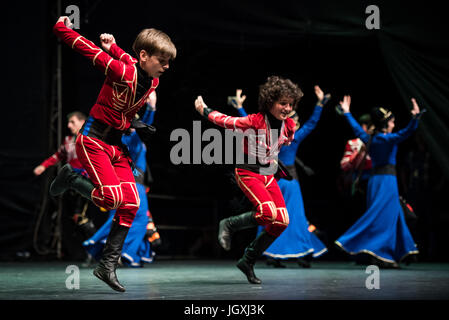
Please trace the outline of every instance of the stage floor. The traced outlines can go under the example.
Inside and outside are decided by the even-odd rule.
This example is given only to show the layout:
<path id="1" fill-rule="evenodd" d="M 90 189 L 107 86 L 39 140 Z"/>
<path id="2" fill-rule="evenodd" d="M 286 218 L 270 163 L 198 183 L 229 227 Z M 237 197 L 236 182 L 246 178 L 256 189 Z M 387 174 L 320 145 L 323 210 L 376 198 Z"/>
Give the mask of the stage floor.
<path id="1" fill-rule="evenodd" d="M 249 284 L 244 276 L 235 266 L 236 261 L 224 260 L 161 260 L 147 265 L 143 268 L 119 268 L 117 272 L 119 280 L 128 290 L 124 293 L 115 292 L 91 274 L 94 267 L 83 267 L 81 262 L 48 262 L 0 263 L 0 300 L 235 300 L 415 300 L 437 300 L 449 298 L 449 264 L 431 263 L 414 263 L 399 270 L 379 269 L 379 289 L 367 289 L 366 283 L 376 284 L 372 278 L 367 279 L 374 274 L 366 272 L 366 266 L 356 265 L 352 262 L 327 262 L 321 261 L 313 262 L 310 269 L 299 268 L 293 261 L 286 262 L 287 269 L 275 269 L 266 265 L 263 261 L 257 263 L 255 270 L 257 276 L 264 282 L 260 285 Z M 73 264 L 79 268 L 79 283 L 74 272 Z"/>

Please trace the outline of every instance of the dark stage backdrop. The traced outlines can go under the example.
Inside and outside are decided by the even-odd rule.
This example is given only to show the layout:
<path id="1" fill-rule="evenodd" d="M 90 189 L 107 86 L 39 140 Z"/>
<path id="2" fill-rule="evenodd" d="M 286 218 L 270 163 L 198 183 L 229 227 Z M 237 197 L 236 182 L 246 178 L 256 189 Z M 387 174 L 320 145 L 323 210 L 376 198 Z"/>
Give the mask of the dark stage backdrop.
<path id="1" fill-rule="evenodd" d="M 301 145 L 298 156 L 316 172 L 314 176 L 301 175 L 301 183 L 308 219 L 326 234 L 325 240 L 329 245 L 354 222 L 355 217 L 349 217 L 337 191 L 339 164 L 346 140 L 354 137 L 347 123 L 335 113 L 334 107 L 345 93 L 352 96 L 352 113 L 358 117 L 376 106 L 385 106 L 395 112 L 397 129 L 404 127 L 409 120 L 410 98 L 414 96 L 427 111 L 416 134 L 400 147 L 398 163 L 404 169 L 400 181 L 400 192 L 414 197 L 410 200 L 418 209 L 421 223 L 414 234 L 425 259 L 448 259 L 445 250 L 448 240 L 449 216 L 442 193 L 448 194 L 449 160 L 449 54 L 444 10 L 430 1 L 415 4 L 407 2 L 327 1 L 185 1 L 158 2 L 128 0 L 125 6 L 109 1 L 62 1 L 63 10 L 72 3 L 80 8 L 81 20 L 80 33 L 97 43 L 100 32 L 112 33 L 121 47 L 131 53 L 131 45 L 137 33 L 143 28 L 152 27 L 164 30 L 178 47 L 178 58 L 170 65 L 170 71 L 161 78 L 155 122 L 157 132 L 149 146 L 149 159 L 154 181 L 151 187 L 152 193 L 205 199 L 188 205 L 154 199 L 150 204 L 156 223 L 208 225 L 214 222 L 208 201 L 216 198 L 219 205 L 218 218 L 235 214 L 234 199 L 242 196 L 230 177 L 232 165 L 173 165 L 170 161 L 170 150 L 176 142 L 170 141 L 170 132 L 179 127 L 192 132 L 193 120 L 201 120 L 192 105 L 197 95 L 202 95 L 209 106 L 226 113 L 237 114 L 226 103 L 226 97 L 240 87 L 248 97 L 245 103 L 248 113 L 257 111 L 257 88 L 272 74 L 287 77 L 300 84 L 306 95 L 298 106 L 302 123 L 310 116 L 316 101 L 312 87 L 318 83 L 332 98 L 315 130 Z M 39 178 L 33 177 L 32 169 L 55 150 L 49 138 L 50 110 L 57 41 L 51 30 L 57 18 L 55 1 L 41 1 L 24 6 L 19 2 L 10 2 L 5 17 L 7 86 L 4 94 L 3 110 L 5 114 L 0 152 L 0 247 L 3 255 L 7 256 L 21 250 L 32 250 L 32 235 L 48 179 L 53 176 L 54 170 Z M 92 67 L 91 63 L 63 45 L 63 114 L 79 109 L 87 113 L 94 102 L 103 82 L 103 75 Z M 417 170 L 410 156 L 429 153 L 421 185 L 411 190 L 409 177 Z M 371 4 L 379 6 L 381 23 L 379 30 L 368 30 L 364 24 L 368 16 L 364 9 Z M 213 127 L 202 120 L 202 130 Z M 174 238 L 185 236 L 178 232 L 169 235 Z"/>

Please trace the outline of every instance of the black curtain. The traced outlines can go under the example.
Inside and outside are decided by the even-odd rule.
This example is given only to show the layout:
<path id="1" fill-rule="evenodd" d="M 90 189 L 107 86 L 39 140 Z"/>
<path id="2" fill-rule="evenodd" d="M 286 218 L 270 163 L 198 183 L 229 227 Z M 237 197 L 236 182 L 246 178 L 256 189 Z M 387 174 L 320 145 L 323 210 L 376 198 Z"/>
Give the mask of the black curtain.
<path id="1" fill-rule="evenodd" d="M 30 248 L 32 244 L 33 229 L 43 193 L 41 179 L 35 178 L 31 171 L 50 153 L 49 128 L 50 97 L 54 44 L 48 35 L 51 30 L 48 18 L 51 14 L 51 5 L 47 2 L 33 2 L 26 5 L 16 1 L 5 4 L 5 14 L 2 20 L 4 43 L 2 54 L 3 67 L 6 71 L 3 83 L 2 115 L 0 159 L 0 257 L 25 248 Z"/>

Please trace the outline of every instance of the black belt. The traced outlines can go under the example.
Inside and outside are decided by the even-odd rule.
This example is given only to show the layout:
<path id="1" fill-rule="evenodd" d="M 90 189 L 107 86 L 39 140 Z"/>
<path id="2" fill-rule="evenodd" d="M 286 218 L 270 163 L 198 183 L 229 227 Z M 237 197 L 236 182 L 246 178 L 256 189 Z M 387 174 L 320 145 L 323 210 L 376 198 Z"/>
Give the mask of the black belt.
<path id="1" fill-rule="evenodd" d="M 139 168 L 136 167 L 134 173 L 135 182 L 140 184 L 143 185 L 144 185 L 144 171 Z M 135 172 L 136 171 L 138 172 Z"/>
<path id="2" fill-rule="evenodd" d="M 374 167 L 371 172 L 372 175 L 395 175 L 396 177 L 396 170 L 395 165 L 391 164 L 389 164 L 382 166 L 378 167 Z"/>
<path id="3" fill-rule="evenodd" d="M 124 132 L 116 129 L 115 128 L 100 121 L 90 116 L 81 129 L 80 132 L 84 135 L 95 138 L 101 140 L 110 145 L 121 146 L 123 145 L 121 139 Z"/>
<path id="4" fill-rule="evenodd" d="M 91 116 L 89 116 L 87 120 L 84 124 L 80 130 L 81 134 L 90 137 L 98 139 L 110 145 L 117 146 L 121 148 L 124 155 L 130 158 L 130 165 L 133 171 L 135 169 L 135 165 L 131 158 L 129 151 L 126 145 L 123 144 L 122 139 L 123 134 L 127 132 L 119 130 L 96 119 Z"/>
<path id="5" fill-rule="evenodd" d="M 235 168 L 247 170 L 258 174 L 265 175 L 270 175 L 274 174 L 277 170 L 277 166 L 274 168 L 270 168 L 270 164 L 262 164 L 258 163 L 254 164 L 242 163 L 244 164 L 237 164 Z M 267 169 L 273 169 L 274 173 L 264 174 L 264 171 L 262 171 L 266 168 Z"/>
<path id="6" fill-rule="evenodd" d="M 298 180 L 299 180 L 298 177 L 296 167 L 295 165 L 288 165 L 290 166 L 285 166 L 288 172 L 293 179 Z"/>

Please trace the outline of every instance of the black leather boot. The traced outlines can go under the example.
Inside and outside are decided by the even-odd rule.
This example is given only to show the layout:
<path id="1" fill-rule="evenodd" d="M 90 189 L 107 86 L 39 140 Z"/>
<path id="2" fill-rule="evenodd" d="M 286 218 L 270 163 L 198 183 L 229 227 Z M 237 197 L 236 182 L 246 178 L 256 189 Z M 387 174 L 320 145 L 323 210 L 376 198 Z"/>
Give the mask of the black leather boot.
<path id="1" fill-rule="evenodd" d="M 84 221 L 83 222 L 78 224 L 77 226 L 79 230 L 83 237 L 83 240 L 86 240 L 92 237 L 96 232 L 96 228 L 92 221 L 87 219 Z"/>
<path id="2" fill-rule="evenodd" d="M 269 258 L 267 258 L 266 264 L 269 266 L 273 266 L 275 268 L 285 268 L 287 267 L 283 264 L 281 262 L 279 259 Z"/>
<path id="3" fill-rule="evenodd" d="M 311 266 L 310 260 L 309 260 L 308 256 L 306 257 L 301 257 L 297 259 L 297 262 L 300 267 L 305 268 L 310 268 Z"/>
<path id="4" fill-rule="evenodd" d="M 255 284 L 260 284 L 262 281 L 258 278 L 256 276 L 254 272 L 254 265 L 256 261 L 263 253 L 274 241 L 277 237 L 268 234 L 264 229 L 251 243 L 246 249 L 244 254 L 242 258 L 238 261 L 237 266 L 246 276 L 249 282 Z"/>
<path id="5" fill-rule="evenodd" d="M 130 228 L 128 227 L 122 226 L 117 223 L 113 221 L 110 232 L 107 239 L 103 252 L 103 254 L 98 266 L 94 269 L 93 274 L 101 280 L 107 284 L 113 289 L 117 291 L 124 292 L 125 288 L 120 284 L 118 280 L 115 272 L 118 264 L 124 242 Z"/>
<path id="6" fill-rule="evenodd" d="M 51 184 L 49 192 L 51 196 L 57 196 L 63 194 L 66 190 L 71 189 L 77 192 L 82 196 L 87 199 L 91 200 L 91 194 L 94 187 L 93 183 L 87 178 L 73 171 L 72 167 L 68 163 L 61 168 L 61 169 L 56 177 Z"/>
<path id="7" fill-rule="evenodd" d="M 231 248 L 231 241 L 233 233 L 239 230 L 254 227 L 258 225 L 254 217 L 254 212 L 250 211 L 236 216 L 232 216 L 221 220 L 219 224 L 218 237 L 219 244 L 226 250 L 229 251 Z"/>

